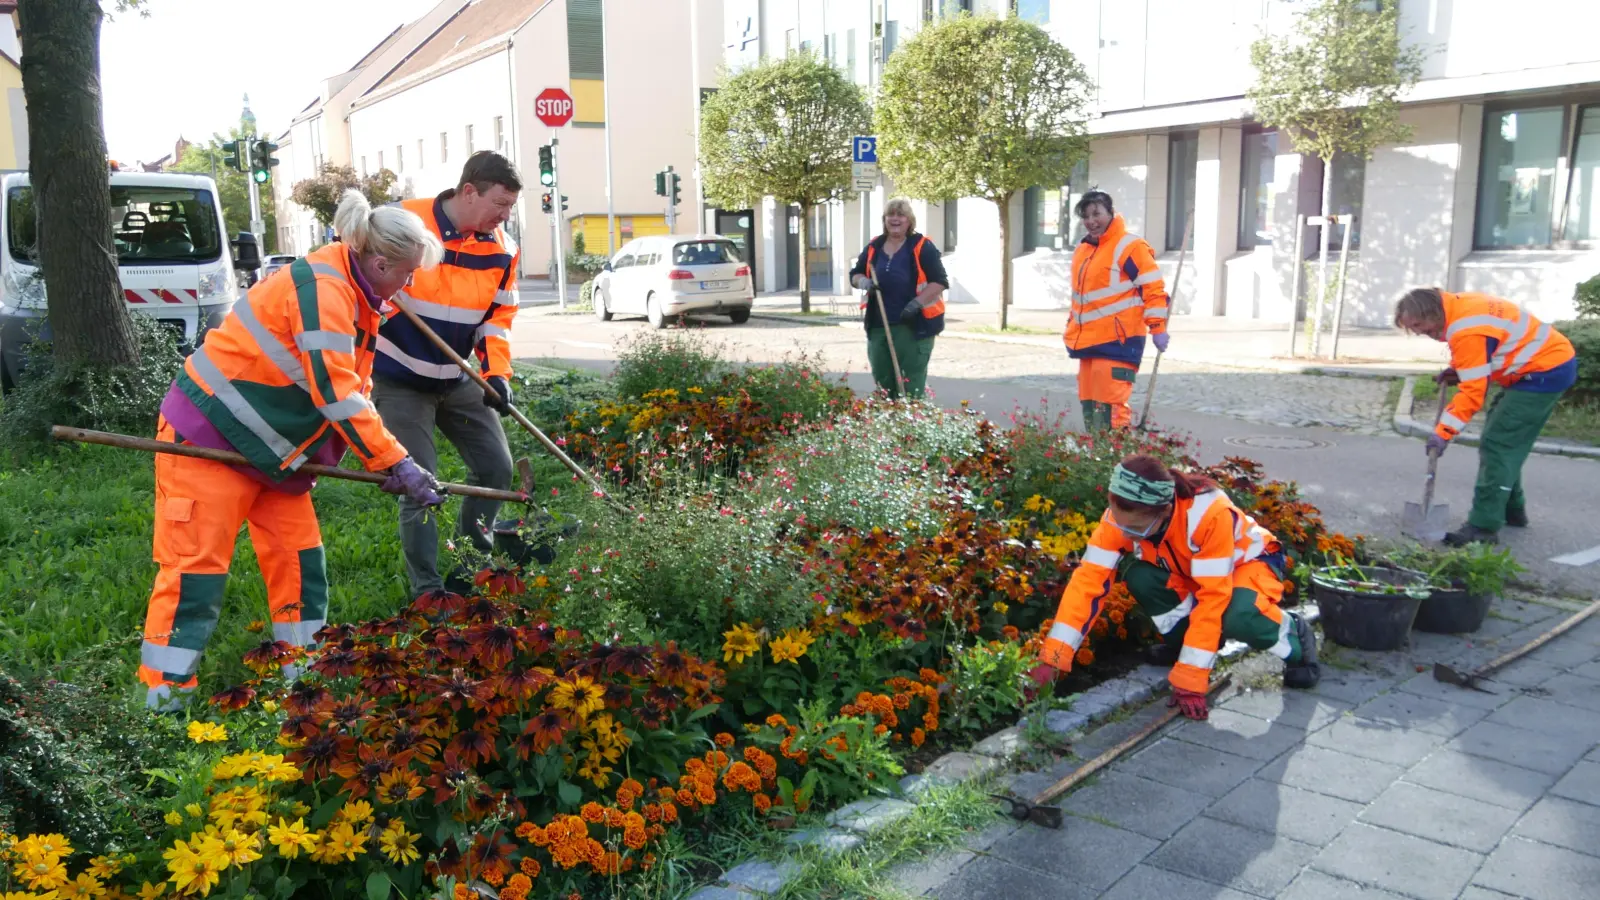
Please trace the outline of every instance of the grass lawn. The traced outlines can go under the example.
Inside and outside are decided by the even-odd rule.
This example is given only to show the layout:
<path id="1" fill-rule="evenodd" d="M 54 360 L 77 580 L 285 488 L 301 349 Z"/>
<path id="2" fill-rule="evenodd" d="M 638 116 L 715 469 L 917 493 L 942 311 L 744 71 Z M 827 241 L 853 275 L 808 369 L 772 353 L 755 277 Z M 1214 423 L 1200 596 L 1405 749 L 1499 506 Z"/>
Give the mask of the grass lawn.
<path id="1" fill-rule="evenodd" d="M 1001 335 L 1043 335 L 1052 336 L 1060 334 L 1060 329 L 1021 325 L 1010 325 L 1003 331 L 992 325 L 978 325 L 966 330 L 975 333 Z"/>
<path id="2" fill-rule="evenodd" d="M 1580 400 L 1565 397 L 1556 407 L 1541 434 L 1543 438 L 1590 444 L 1600 443 L 1600 402 Z M 1413 415 L 1420 423 L 1429 424 L 1437 407 L 1439 386 L 1430 377 L 1418 377 L 1414 383 L 1413 394 L 1414 398 Z M 1447 387 L 1447 397 L 1452 397 L 1458 388 Z M 1399 387 L 1397 382 L 1391 396 L 1398 398 Z"/>

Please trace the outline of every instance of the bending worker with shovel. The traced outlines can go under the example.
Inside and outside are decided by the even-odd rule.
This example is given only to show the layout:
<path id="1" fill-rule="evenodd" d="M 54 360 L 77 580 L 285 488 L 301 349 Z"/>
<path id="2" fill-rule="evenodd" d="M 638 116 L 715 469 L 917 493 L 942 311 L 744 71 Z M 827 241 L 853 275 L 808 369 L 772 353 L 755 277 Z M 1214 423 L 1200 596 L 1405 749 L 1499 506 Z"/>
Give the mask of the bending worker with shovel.
<path id="1" fill-rule="evenodd" d="M 1123 460 L 1114 468 L 1108 491 L 1110 505 L 1090 537 L 1081 562 L 1071 578 L 1040 654 L 1043 664 L 1033 676 L 1046 684 L 1056 670 L 1068 671 L 1114 580 L 1121 579 L 1141 608 L 1152 618 L 1164 642 L 1151 648 L 1151 663 L 1173 666 L 1169 678 L 1174 694 L 1169 702 L 1190 718 L 1206 719 L 1208 686 L 1214 661 L 1224 639 L 1236 639 L 1284 659 L 1283 686 L 1308 690 L 1320 681 L 1314 632 L 1308 620 L 1279 608 L 1286 565 L 1284 550 L 1275 537 L 1232 503 L 1215 482 L 1172 470 L 1152 456 L 1138 455 Z"/>
<path id="2" fill-rule="evenodd" d="M 307 647 L 326 619 L 328 589 L 320 531 L 311 497 L 312 476 L 298 471 L 306 462 L 333 466 L 350 448 L 370 472 L 388 472 L 381 488 L 430 506 L 441 502 L 433 475 L 413 461 L 367 400 L 382 306 L 410 280 L 413 270 L 439 261 L 441 245 L 416 215 L 397 208 L 372 209 L 360 192 L 346 191 L 333 221 L 341 239 L 298 260 L 254 287 L 188 359 L 162 403 L 157 438 L 163 442 L 239 452 L 249 467 L 162 453 L 156 459 L 154 557 L 159 567 L 145 622 L 139 673 L 150 708 L 174 709 L 195 686 L 200 656 L 217 624 L 238 529 L 246 521 L 266 584 L 275 640 Z"/>

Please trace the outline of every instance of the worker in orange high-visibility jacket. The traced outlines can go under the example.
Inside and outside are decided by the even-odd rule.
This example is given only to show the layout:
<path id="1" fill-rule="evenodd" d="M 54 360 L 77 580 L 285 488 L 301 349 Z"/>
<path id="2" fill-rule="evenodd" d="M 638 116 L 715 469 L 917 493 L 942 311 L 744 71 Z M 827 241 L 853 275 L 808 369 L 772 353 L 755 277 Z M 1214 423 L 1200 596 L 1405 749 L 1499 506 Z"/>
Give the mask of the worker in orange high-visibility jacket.
<path id="1" fill-rule="evenodd" d="M 1514 303 L 1485 294 L 1445 292 L 1437 288 L 1416 288 L 1404 295 L 1395 308 L 1396 326 L 1449 344 L 1451 365 L 1435 379 L 1442 385 L 1460 384 L 1425 447 L 1430 455 L 1441 454 L 1484 404 L 1490 383 L 1501 387 L 1489 406 L 1479 447 L 1479 469 L 1472 508 L 1466 524 L 1445 536 L 1445 543 L 1457 546 L 1475 542 L 1494 543 L 1502 526 L 1524 527 L 1529 523 L 1520 471 L 1560 397 L 1577 382 L 1578 362 L 1573 346 L 1564 335 Z"/>
<path id="2" fill-rule="evenodd" d="M 464 359 L 475 358 L 492 391 L 485 393 L 406 316 L 392 316 L 379 332 L 373 401 L 402 442 L 426 469 L 437 467 L 435 428 L 453 443 L 467 467 L 469 483 L 501 489 L 511 486 L 513 460 L 500 418 L 512 410 L 510 330 L 519 309 L 517 281 L 521 257 L 516 244 L 501 227 L 514 211 L 522 183 L 510 160 L 487 149 L 471 155 L 464 164 L 457 186 L 435 197 L 403 201 L 402 206 L 418 215 L 442 243 L 445 251 L 440 264 L 421 270 L 397 298 Z M 438 518 L 425 507 L 401 497 L 398 524 L 413 597 L 446 587 L 438 569 Z M 468 546 L 488 554 L 499 500 L 471 497 L 463 499 L 455 530 Z M 463 591 L 469 583 L 460 575 L 451 587 Z"/>
<path id="3" fill-rule="evenodd" d="M 1111 197 L 1103 191 L 1089 191 L 1075 207 L 1087 233 L 1075 248 L 1071 264 L 1071 309 L 1063 340 L 1071 358 L 1079 360 L 1078 390 L 1086 429 L 1127 428 L 1131 423 L 1130 399 L 1142 357 L 1147 332 L 1160 352 L 1167 348 L 1168 295 L 1152 249 L 1141 237 L 1127 231 L 1123 218 L 1114 212 Z"/>
<path id="4" fill-rule="evenodd" d="M 1055 670 L 1068 671 L 1115 580 L 1121 580 L 1141 609 L 1151 617 L 1164 642 L 1151 649 L 1151 662 L 1171 665 L 1172 702 L 1191 718 L 1206 718 L 1209 675 L 1224 639 L 1236 639 L 1284 659 L 1283 684 L 1293 688 L 1314 688 L 1320 677 L 1314 632 L 1308 620 L 1279 608 L 1287 565 L 1283 548 L 1274 536 L 1235 506 L 1215 483 L 1170 469 L 1153 457 L 1138 454 L 1116 465 L 1107 490 L 1111 503 L 1090 538 L 1080 564 L 1073 573 L 1040 652 L 1041 664 L 1034 679 L 1047 683 Z"/>
<path id="5" fill-rule="evenodd" d="M 179 708 L 194 687 L 202 653 L 217 624 L 238 530 L 246 522 L 266 584 L 274 639 L 292 647 L 310 647 L 327 617 L 327 581 L 320 532 L 309 492 L 313 479 L 298 470 L 308 461 L 332 466 L 350 449 L 368 470 L 389 473 L 381 488 L 435 506 L 441 501 L 431 474 L 414 462 L 368 402 L 375 344 L 386 300 L 407 282 L 415 268 L 438 260 L 440 245 L 415 215 L 396 208 L 372 210 L 360 192 L 346 192 L 333 222 L 342 239 L 297 260 L 253 288 L 191 354 L 161 405 L 158 440 L 238 452 L 250 462 L 246 467 L 166 454 L 156 456 L 154 558 L 159 567 L 145 622 L 139 672 L 150 708 Z M 298 674 L 291 662 L 284 675 Z"/>

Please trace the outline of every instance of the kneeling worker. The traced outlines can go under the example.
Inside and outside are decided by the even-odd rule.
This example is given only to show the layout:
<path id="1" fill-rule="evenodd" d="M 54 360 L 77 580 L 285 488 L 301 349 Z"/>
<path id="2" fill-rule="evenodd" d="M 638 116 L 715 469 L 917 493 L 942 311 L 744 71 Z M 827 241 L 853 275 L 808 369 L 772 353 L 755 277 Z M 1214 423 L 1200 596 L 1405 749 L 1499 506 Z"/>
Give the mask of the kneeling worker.
<path id="1" fill-rule="evenodd" d="M 1191 718 L 1206 719 L 1210 671 L 1223 640 L 1232 638 L 1269 651 L 1285 661 L 1283 684 L 1292 688 L 1311 688 L 1319 682 L 1315 634 L 1308 620 L 1279 608 L 1286 565 L 1283 549 L 1273 535 L 1236 507 L 1214 482 L 1172 470 L 1153 457 L 1138 454 L 1116 465 L 1109 484 L 1110 505 L 1090 538 L 1082 561 L 1072 576 L 1040 654 L 1043 664 L 1066 672 L 1116 578 L 1122 580 L 1141 609 L 1151 617 L 1164 641 L 1150 652 L 1152 661 L 1173 665 L 1169 678 L 1174 694 L 1169 702 Z"/>
<path id="2" fill-rule="evenodd" d="M 200 657 L 217 624 L 238 530 L 246 522 L 266 584 L 274 639 L 307 647 L 326 620 L 328 587 L 320 531 L 311 497 L 312 477 L 295 471 L 306 462 L 336 465 L 348 447 L 369 471 L 389 473 L 381 489 L 427 505 L 441 503 L 432 474 L 413 461 L 367 400 L 383 304 L 407 283 L 415 269 L 438 262 L 441 245 L 416 215 L 398 208 L 372 209 L 361 193 L 347 190 L 333 218 L 340 240 L 307 255 L 255 286 L 189 358 L 162 403 L 158 440 L 239 452 L 252 463 L 247 467 L 166 454 L 156 456 L 154 558 L 159 567 L 145 622 L 139 672 L 149 708 L 174 709 L 195 686 Z"/>
<path id="3" fill-rule="evenodd" d="M 1437 288 L 1415 288 L 1402 297 L 1395 309 L 1396 326 L 1449 344 L 1451 364 L 1435 381 L 1460 386 L 1425 445 L 1430 456 L 1442 453 L 1484 403 L 1490 381 L 1502 387 L 1489 406 L 1479 447 L 1479 468 L 1472 507 L 1465 525 L 1444 537 L 1447 544 L 1459 546 L 1474 542 L 1495 543 L 1501 526 L 1526 527 L 1528 519 L 1520 471 L 1539 434 L 1563 393 L 1576 383 L 1578 364 L 1573 346 L 1566 337 L 1512 302 L 1482 294 L 1444 292 Z"/>

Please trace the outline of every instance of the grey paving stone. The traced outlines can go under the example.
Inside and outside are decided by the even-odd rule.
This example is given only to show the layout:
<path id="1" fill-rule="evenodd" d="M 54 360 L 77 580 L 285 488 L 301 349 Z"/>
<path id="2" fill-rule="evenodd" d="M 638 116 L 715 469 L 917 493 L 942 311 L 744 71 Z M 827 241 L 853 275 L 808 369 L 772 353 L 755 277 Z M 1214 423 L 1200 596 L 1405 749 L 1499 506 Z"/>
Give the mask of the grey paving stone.
<path id="1" fill-rule="evenodd" d="M 1307 735 L 1303 729 L 1271 723 L 1261 719 L 1223 709 L 1211 711 L 1209 718 L 1204 721 L 1188 721 L 1173 733 L 1177 739 L 1218 750 L 1265 761 L 1273 758 L 1301 741 Z"/>
<path id="2" fill-rule="evenodd" d="M 1121 676 L 1127 679 L 1144 683 L 1163 691 L 1167 689 L 1169 676 L 1171 671 L 1169 667 L 1143 664 Z"/>
<path id="3" fill-rule="evenodd" d="M 1260 831 L 1319 846 L 1328 844 L 1363 811 L 1360 804 L 1270 781 L 1253 778 L 1242 784 L 1205 811 L 1206 816 Z"/>
<path id="4" fill-rule="evenodd" d="M 1013 726 L 993 733 L 972 747 L 971 752 L 1000 759 L 1008 759 L 1028 749 L 1028 743 L 1020 727 Z"/>
<path id="5" fill-rule="evenodd" d="M 1108 888 L 1158 846 L 1158 842 L 1138 834 L 1087 820 L 1073 818 L 1068 823 L 1068 827 L 1058 830 L 1027 826 L 990 848 L 989 853 L 998 858 L 1046 872 L 1063 881 L 1097 894 Z M 963 874 L 977 862 L 963 869 Z"/>
<path id="6" fill-rule="evenodd" d="M 1320 728 L 1339 718 L 1350 706 L 1342 702 L 1300 691 L 1268 690 L 1251 690 L 1232 697 L 1221 704 L 1222 708 L 1309 732 Z"/>
<path id="7" fill-rule="evenodd" d="M 950 850 L 905 862 L 890 869 L 885 875 L 888 881 L 902 891 L 915 896 L 921 896 L 949 881 L 965 865 L 977 856 L 973 852 L 964 850 Z"/>
<path id="8" fill-rule="evenodd" d="M 1600 763 L 1584 761 L 1579 763 L 1559 781 L 1551 790 L 1551 794 L 1594 805 L 1600 806 Z"/>
<path id="9" fill-rule="evenodd" d="M 1163 704 L 1152 704 L 1135 710 L 1129 716 L 1100 724 L 1073 743 L 1072 748 L 1075 755 L 1082 759 L 1091 759 L 1144 729 L 1167 710 Z M 1182 727 L 1180 720 L 1160 729 L 1152 736 L 1155 740 L 1175 733 Z"/>
<path id="10" fill-rule="evenodd" d="M 1571 674 L 1590 679 L 1600 680 L 1600 660 L 1586 663 L 1571 670 Z"/>
<path id="11" fill-rule="evenodd" d="M 1475 885 L 1470 885 L 1458 896 L 1457 900 L 1527 900 L 1521 895 L 1509 894 Z"/>
<path id="12" fill-rule="evenodd" d="M 1197 815 L 1212 801 L 1207 796 L 1132 775 L 1113 771 L 1102 773 L 1093 784 L 1072 793 L 1062 801 L 1063 810 L 1078 816 L 1089 817 L 1159 840 L 1170 837 Z"/>
<path id="13" fill-rule="evenodd" d="M 1008 793 L 1016 797 L 1025 798 L 1033 797 L 1060 780 L 1060 776 L 1055 776 L 1043 771 L 1032 771 L 999 778 L 999 793 Z"/>
<path id="14" fill-rule="evenodd" d="M 1513 837 L 1502 843 L 1472 879 L 1475 884 L 1537 900 L 1565 900 L 1594 895 L 1596 885 L 1600 883 L 1600 857 L 1581 854 L 1564 848 Z"/>
<path id="15" fill-rule="evenodd" d="M 689 900 L 756 900 L 756 896 L 736 889 L 714 886 L 708 886 L 698 890 L 691 895 Z"/>
<path id="16" fill-rule="evenodd" d="M 1361 704 L 1393 687 L 1398 678 L 1357 671 L 1346 671 L 1327 665 L 1322 665 L 1323 676 L 1318 686 L 1309 692 L 1350 704 Z"/>
<path id="17" fill-rule="evenodd" d="M 776 893 L 801 870 L 796 863 L 786 860 L 776 863 L 757 860 L 751 860 L 738 865 L 723 874 L 721 881 L 730 887 L 765 894 Z"/>
<path id="18" fill-rule="evenodd" d="M 1074 884 L 1070 878 L 1025 867 L 991 856 L 980 856 L 962 867 L 955 876 L 936 888 L 931 895 L 942 900 L 993 900 L 998 895 L 1010 900 L 1089 900 L 1098 896 L 1099 890 Z"/>
<path id="19" fill-rule="evenodd" d="M 1444 736 L 1421 731 L 1409 731 L 1392 724 L 1352 716 L 1346 716 L 1308 737 L 1307 743 L 1374 760 L 1408 767 L 1425 758 L 1446 741 Z"/>
<path id="20" fill-rule="evenodd" d="M 963 752 L 951 752 L 936 759 L 926 767 L 923 774 L 930 779 L 939 780 L 951 783 L 962 783 L 983 777 L 996 769 L 1001 765 L 999 761 L 989 756 Z"/>
<path id="21" fill-rule="evenodd" d="M 785 837 L 785 844 L 792 846 L 814 846 L 829 854 L 836 854 L 846 852 L 860 845 L 862 839 L 857 835 L 844 831 L 828 828 L 829 829 L 802 830 L 793 832 Z"/>
<path id="22" fill-rule="evenodd" d="M 1532 735 L 1526 731 L 1493 721 L 1483 721 L 1473 726 L 1446 744 L 1446 748 L 1558 776 L 1568 771 L 1589 749 L 1594 743 L 1583 738 L 1570 736 Z"/>
<path id="23" fill-rule="evenodd" d="M 1317 853 L 1317 848 L 1280 836 L 1249 829 L 1201 816 L 1147 858 L 1148 864 L 1269 898 L 1283 890 Z"/>
<path id="24" fill-rule="evenodd" d="M 1523 658 L 1492 674 L 1492 682 L 1515 687 L 1535 687 L 1563 672 L 1562 669 L 1545 663 Z"/>
<path id="25" fill-rule="evenodd" d="M 869 832 L 892 822 L 912 812 L 915 807 L 907 802 L 890 798 L 869 798 L 853 802 L 829 814 L 826 819 L 827 825 L 860 833 Z"/>
<path id="26" fill-rule="evenodd" d="M 1516 695 L 1508 692 L 1485 693 L 1438 681 L 1433 677 L 1432 672 L 1428 671 L 1402 682 L 1397 689 L 1404 692 L 1441 701 L 1491 710 L 1503 705 Z"/>
<path id="27" fill-rule="evenodd" d="M 1393 691 L 1380 696 L 1356 708 L 1354 712 L 1357 717 L 1388 723 L 1407 730 L 1419 730 L 1451 738 L 1485 716 L 1488 711 L 1459 703 L 1433 699 L 1402 691 Z"/>
<path id="28" fill-rule="evenodd" d="M 1400 767 L 1314 746 L 1300 746 L 1289 751 L 1263 768 L 1257 777 L 1365 804 L 1378 796 L 1406 770 Z"/>
<path id="29" fill-rule="evenodd" d="M 1489 853 L 1518 820 L 1518 811 L 1405 782 L 1397 782 L 1370 804 L 1360 817 L 1363 822 L 1480 853 Z"/>
<path id="30" fill-rule="evenodd" d="M 1600 834 L 1600 807 L 1559 797 L 1547 796 L 1526 813 L 1512 830 L 1513 835 L 1555 845 L 1591 855 L 1600 856 L 1600 844 L 1595 837 Z"/>
<path id="31" fill-rule="evenodd" d="M 1097 720 L 1106 716 L 1120 708 L 1125 703 L 1123 691 L 1097 687 L 1072 698 L 1070 712 L 1084 716 L 1091 720 Z"/>
<path id="32" fill-rule="evenodd" d="M 937 786 L 940 782 L 935 779 L 931 779 L 920 773 L 903 776 L 898 783 L 902 794 L 913 799 L 917 799 L 931 788 Z"/>
<path id="33" fill-rule="evenodd" d="M 1262 761 L 1168 738 L 1163 738 L 1139 751 L 1117 767 L 1121 771 L 1215 797 L 1222 796 L 1249 777 L 1262 765 Z"/>
<path id="34" fill-rule="evenodd" d="M 1396 832 L 1357 823 L 1347 829 L 1312 862 L 1312 869 L 1426 900 L 1451 900 L 1466 885 L 1483 858 L 1479 854 Z"/>
<path id="35" fill-rule="evenodd" d="M 1023 827 L 1023 823 L 1014 820 L 1004 819 L 988 826 L 968 833 L 960 841 L 961 846 L 968 850 L 980 853 L 986 852 L 997 843 L 1009 837 Z"/>
<path id="36" fill-rule="evenodd" d="M 1378 888 L 1359 884 L 1308 868 L 1300 874 L 1284 893 L 1280 894 L 1278 900 L 1405 900 L 1401 896 Z"/>
<path id="37" fill-rule="evenodd" d="M 1045 717 L 1045 726 L 1051 732 L 1058 735 L 1065 736 L 1085 728 L 1091 723 L 1088 716 L 1072 710 L 1050 710 Z"/>
<path id="38" fill-rule="evenodd" d="M 1570 673 L 1565 673 L 1550 678 L 1539 686 L 1542 698 L 1558 703 L 1579 708 L 1593 712 L 1600 712 L 1600 681 Z"/>
<path id="39" fill-rule="evenodd" d="M 1569 640 L 1562 636 L 1528 654 L 1526 658 L 1535 660 L 1564 669 L 1575 668 L 1600 658 L 1600 650 L 1595 644 L 1582 640 Z"/>
<path id="40" fill-rule="evenodd" d="M 1111 890 L 1101 895 L 1101 900 L 1151 900 L 1156 897 L 1162 900 L 1251 900 L 1251 896 L 1177 873 L 1140 864 L 1119 881 Z"/>
<path id="41" fill-rule="evenodd" d="M 1581 714 L 1575 714 L 1572 707 L 1551 701 L 1529 696 L 1521 696 L 1514 699 L 1491 714 L 1488 720 L 1542 734 L 1583 738 L 1593 742 L 1600 742 L 1600 716 Z"/>
<path id="42" fill-rule="evenodd" d="M 1484 758 L 1442 749 L 1408 771 L 1404 777 L 1406 781 L 1516 810 L 1525 810 L 1538 800 L 1556 780 L 1555 776 Z"/>

